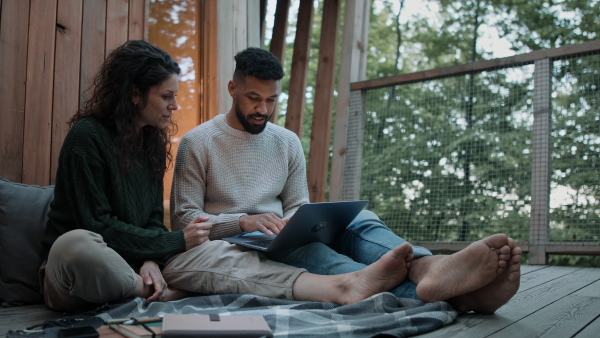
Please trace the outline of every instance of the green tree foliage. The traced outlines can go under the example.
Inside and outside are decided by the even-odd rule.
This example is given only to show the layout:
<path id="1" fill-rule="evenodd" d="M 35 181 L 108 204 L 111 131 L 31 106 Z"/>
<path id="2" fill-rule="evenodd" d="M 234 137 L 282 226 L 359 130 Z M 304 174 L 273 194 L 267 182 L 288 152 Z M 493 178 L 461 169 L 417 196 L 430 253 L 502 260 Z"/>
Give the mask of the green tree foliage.
<path id="1" fill-rule="evenodd" d="M 589 41 L 600 38 L 598 34 L 600 27 L 598 0 L 544 0 L 538 1 L 516 0 L 495 0 L 490 3 L 495 7 L 495 14 L 505 19 L 497 22 L 497 26 L 502 32 L 504 36 L 510 37 L 513 49 L 517 52 L 547 48 L 554 48 Z"/>
<path id="2" fill-rule="evenodd" d="M 371 201 L 370 206 L 397 233 L 410 240 L 474 240 L 501 230 L 521 241 L 528 241 L 531 206 L 531 163 L 533 116 L 533 64 L 518 67 L 375 89 L 367 93 L 361 196 Z M 372 0 L 369 33 L 367 78 L 372 79 L 495 58 L 495 45 L 507 44 L 514 55 L 547 48 L 556 48 L 598 39 L 600 30 L 600 7 L 597 0 L 421 0 Z M 550 233 L 552 241 L 599 241 L 600 166 L 599 55 L 554 61 L 553 73 L 551 154 L 552 162 L 550 187 L 552 191 Z M 309 148 L 311 122 L 323 0 L 315 10 L 303 138 L 305 149 Z M 598 257 L 574 256 L 570 257 L 556 256 L 549 261 L 554 264 L 600 264 Z M 293 46 L 291 38 L 287 50 L 286 68 L 290 66 Z M 420 6 L 417 12 L 408 12 L 409 6 Z M 284 78 L 284 94 L 288 87 Z"/>

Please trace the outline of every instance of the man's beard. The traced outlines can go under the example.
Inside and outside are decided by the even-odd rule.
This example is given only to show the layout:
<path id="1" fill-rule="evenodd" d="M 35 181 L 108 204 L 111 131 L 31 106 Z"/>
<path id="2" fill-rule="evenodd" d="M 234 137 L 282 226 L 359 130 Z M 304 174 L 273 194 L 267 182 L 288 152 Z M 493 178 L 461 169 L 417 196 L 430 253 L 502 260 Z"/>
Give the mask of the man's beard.
<path id="1" fill-rule="evenodd" d="M 235 110 L 236 116 L 238 120 L 242 125 L 245 131 L 249 132 L 251 134 L 257 134 L 261 133 L 265 129 L 268 122 L 271 116 L 259 113 L 255 113 L 251 114 L 246 118 L 239 107 L 239 106 L 236 102 L 235 106 Z M 247 121 L 251 119 L 256 116 L 262 117 L 266 120 L 263 124 L 259 125 L 254 125 Z"/>

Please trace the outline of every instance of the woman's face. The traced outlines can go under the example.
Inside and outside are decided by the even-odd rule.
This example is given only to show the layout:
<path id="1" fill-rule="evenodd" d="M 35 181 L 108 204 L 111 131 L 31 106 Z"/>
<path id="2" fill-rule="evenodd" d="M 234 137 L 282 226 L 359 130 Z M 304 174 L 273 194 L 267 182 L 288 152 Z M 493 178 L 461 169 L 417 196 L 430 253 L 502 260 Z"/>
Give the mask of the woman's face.
<path id="1" fill-rule="evenodd" d="M 162 129 L 166 127 L 171 119 L 174 110 L 179 108 L 176 101 L 176 95 L 178 91 L 178 74 L 173 74 L 160 84 L 150 88 L 146 100 L 144 100 L 139 96 L 133 96 L 134 103 L 136 103 L 137 110 L 135 119 L 136 123 L 140 128 L 149 125 Z"/>

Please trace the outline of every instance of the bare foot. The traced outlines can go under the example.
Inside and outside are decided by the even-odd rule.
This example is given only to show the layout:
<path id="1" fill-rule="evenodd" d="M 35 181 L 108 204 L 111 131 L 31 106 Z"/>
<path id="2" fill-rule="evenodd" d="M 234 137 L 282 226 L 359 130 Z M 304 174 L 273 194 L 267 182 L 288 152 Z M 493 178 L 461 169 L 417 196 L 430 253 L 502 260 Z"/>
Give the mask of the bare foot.
<path id="1" fill-rule="evenodd" d="M 345 289 L 340 304 L 351 304 L 359 301 L 378 293 L 390 290 L 405 280 L 408 274 L 408 268 L 411 264 L 413 248 L 408 243 L 404 243 L 384 255 L 377 261 L 362 270 L 347 274 L 343 288 Z"/>
<path id="2" fill-rule="evenodd" d="M 510 300 L 518 290 L 520 283 L 520 264 L 522 253 L 522 249 L 516 246 L 513 240 L 509 238 L 509 246 L 511 249 L 511 255 L 506 269 L 489 284 L 481 288 L 467 294 L 453 298 L 447 301 L 458 311 L 461 312 L 473 311 L 487 314 L 491 314 Z"/>
<path id="3" fill-rule="evenodd" d="M 505 271 L 510 257 L 511 250 L 508 237 L 503 234 L 496 234 L 475 242 L 459 252 L 446 256 L 426 256 L 412 261 L 412 266 L 408 277 L 417 284 L 416 292 L 418 297 L 423 301 L 428 302 L 444 301 L 476 290 L 491 283 L 494 279 Z"/>

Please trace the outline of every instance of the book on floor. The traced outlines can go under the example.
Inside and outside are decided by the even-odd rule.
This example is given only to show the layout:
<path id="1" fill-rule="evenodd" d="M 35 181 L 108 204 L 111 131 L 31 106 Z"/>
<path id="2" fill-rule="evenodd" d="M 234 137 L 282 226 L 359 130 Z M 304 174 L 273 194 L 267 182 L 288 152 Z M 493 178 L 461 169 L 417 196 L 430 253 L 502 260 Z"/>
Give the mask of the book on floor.
<path id="1" fill-rule="evenodd" d="M 178 314 L 176 315 L 164 315 L 162 326 L 162 338 L 189 337 L 272 337 L 272 331 L 262 316 L 247 316 L 225 315 L 212 314 L 208 315 L 192 314 Z"/>

